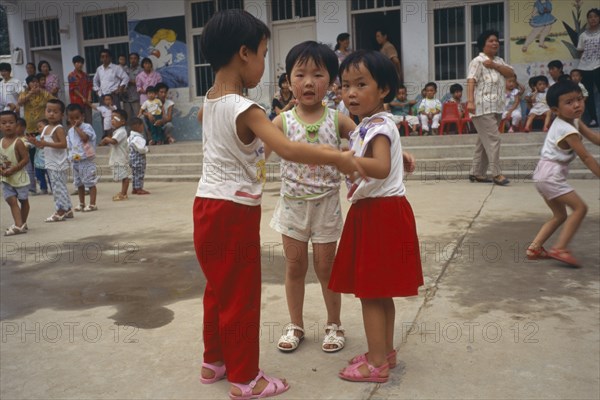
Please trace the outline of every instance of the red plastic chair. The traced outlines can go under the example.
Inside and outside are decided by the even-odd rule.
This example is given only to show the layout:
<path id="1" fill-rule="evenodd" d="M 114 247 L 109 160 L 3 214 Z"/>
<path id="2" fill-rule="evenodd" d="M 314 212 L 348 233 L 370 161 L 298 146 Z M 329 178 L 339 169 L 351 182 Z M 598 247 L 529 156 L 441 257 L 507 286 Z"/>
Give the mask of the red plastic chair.
<path id="1" fill-rule="evenodd" d="M 461 134 L 465 133 L 465 129 L 466 127 L 466 133 L 471 133 L 471 131 L 475 132 L 474 124 L 472 122 L 472 120 L 468 111 L 467 104 L 468 103 L 462 103 L 463 108 L 464 112 L 464 116 L 461 119 L 462 128 L 461 129 Z M 473 130 L 469 129 L 472 125 L 473 126 Z"/>
<path id="2" fill-rule="evenodd" d="M 458 104 L 453 102 L 446 102 L 443 106 L 440 127 L 439 131 L 439 135 L 444 135 L 444 129 L 447 125 L 454 124 L 457 128 L 457 130 L 461 135 L 462 131 L 462 124 Z"/>

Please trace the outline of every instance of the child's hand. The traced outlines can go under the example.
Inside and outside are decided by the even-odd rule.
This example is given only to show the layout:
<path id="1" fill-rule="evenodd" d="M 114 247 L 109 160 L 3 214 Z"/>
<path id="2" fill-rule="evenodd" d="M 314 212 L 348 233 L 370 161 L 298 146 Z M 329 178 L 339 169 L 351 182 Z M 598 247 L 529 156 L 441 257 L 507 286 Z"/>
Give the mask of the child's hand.
<path id="1" fill-rule="evenodd" d="M 411 173 L 415 171 L 416 165 L 416 161 L 414 157 L 411 153 L 405 152 L 403 152 L 403 163 L 404 169 L 407 173 Z"/>
<path id="2" fill-rule="evenodd" d="M 345 151 L 341 153 L 341 154 L 336 166 L 341 173 L 346 175 L 353 181 L 360 177 L 367 178 L 366 174 L 364 170 L 358 162 L 356 157 L 354 157 L 354 151 Z"/>

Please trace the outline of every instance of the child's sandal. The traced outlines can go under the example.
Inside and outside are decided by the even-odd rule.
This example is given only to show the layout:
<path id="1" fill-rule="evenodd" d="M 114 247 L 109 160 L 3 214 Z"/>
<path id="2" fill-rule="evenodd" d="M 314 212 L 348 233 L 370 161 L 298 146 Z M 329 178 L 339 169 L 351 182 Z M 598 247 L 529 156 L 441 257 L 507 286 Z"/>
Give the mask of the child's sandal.
<path id="1" fill-rule="evenodd" d="M 331 353 L 339 351 L 343 349 L 345 345 L 345 338 L 344 333 L 345 331 L 340 324 L 339 326 L 333 323 L 326 326 L 325 329 L 326 333 L 322 345 L 322 350 L 325 352 Z M 342 336 L 338 336 L 338 332 L 341 332 Z M 336 346 L 334 347 L 325 347 L 329 345 L 330 346 Z"/>
<path id="2" fill-rule="evenodd" d="M 528 248 L 526 251 L 527 259 L 530 260 L 546 259 L 550 258 L 548 254 L 544 248 L 542 247 L 541 247 L 537 249 L 532 248 Z"/>
<path id="3" fill-rule="evenodd" d="M 91 204 L 87 206 L 86 206 L 83 211 L 88 212 L 93 211 L 97 211 L 98 209 L 97 205 L 93 205 Z"/>
<path id="4" fill-rule="evenodd" d="M 55 213 L 49 217 L 45 219 L 45 222 L 60 222 L 65 221 L 65 214 L 61 215 Z"/>
<path id="5" fill-rule="evenodd" d="M 387 354 L 386 357 L 390 369 L 394 369 L 397 365 L 397 354 L 396 350 L 393 350 Z M 367 361 L 367 354 L 369 353 L 365 353 L 356 356 L 352 358 L 352 359 L 348 361 L 348 364 L 366 363 Z"/>
<path id="6" fill-rule="evenodd" d="M 214 372 L 214 376 L 211 378 L 204 378 L 201 374 L 200 379 L 201 383 L 206 384 L 211 384 L 221 380 L 225 378 L 226 374 L 226 367 L 224 364 L 220 366 L 203 362 L 202 367 L 210 370 Z"/>
<path id="7" fill-rule="evenodd" d="M 24 226 L 18 227 L 15 225 L 10 226 L 5 232 L 5 236 L 12 236 L 14 235 L 27 233 L 27 228 L 25 224 L 22 225 Z"/>
<path id="8" fill-rule="evenodd" d="M 387 362 L 379 367 L 375 367 L 367 362 L 359 363 L 352 364 L 343 369 L 338 375 L 341 379 L 357 382 L 365 382 L 384 383 L 388 381 L 389 377 L 389 365 Z M 365 376 L 358 370 L 362 365 L 366 365 L 369 371 L 369 375 Z"/>
<path id="9" fill-rule="evenodd" d="M 574 267 L 580 267 L 580 264 L 577 259 L 575 259 L 570 250 L 564 249 L 560 249 L 552 248 L 548 253 L 549 257 L 567 264 Z"/>
<path id="10" fill-rule="evenodd" d="M 80 204 L 73 209 L 73 210 L 77 212 L 81 212 L 85 211 L 86 206 L 85 203 L 80 203 Z"/>
<path id="11" fill-rule="evenodd" d="M 260 369 L 258 375 L 248 384 L 230 383 L 241 391 L 241 395 L 235 395 L 230 392 L 229 395 L 230 399 L 235 400 L 244 400 L 264 398 L 276 396 L 285 392 L 289 389 L 289 385 L 285 382 L 277 378 L 265 375 L 263 371 Z M 252 391 L 261 378 L 265 379 L 268 383 L 263 391 L 257 394 L 253 394 Z"/>

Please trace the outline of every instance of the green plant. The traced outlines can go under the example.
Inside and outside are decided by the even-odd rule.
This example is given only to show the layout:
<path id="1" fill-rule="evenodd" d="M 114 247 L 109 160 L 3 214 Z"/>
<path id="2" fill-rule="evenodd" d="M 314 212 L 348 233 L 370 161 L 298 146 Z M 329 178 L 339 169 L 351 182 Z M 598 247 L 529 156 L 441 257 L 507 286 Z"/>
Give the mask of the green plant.
<path id="1" fill-rule="evenodd" d="M 577 48 L 579 36 L 581 32 L 585 31 L 587 23 L 582 26 L 580 21 L 581 15 L 581 9 L 583 0 L 574 0 L 573 5 L 572 15 L 574 23 L 574 27 L 569 26 L 564 20 L 562 22 L 572 42 L 568 42 L 562 39 L 562 42 L 567 48 L 575 60 L 580 58 Z"/>

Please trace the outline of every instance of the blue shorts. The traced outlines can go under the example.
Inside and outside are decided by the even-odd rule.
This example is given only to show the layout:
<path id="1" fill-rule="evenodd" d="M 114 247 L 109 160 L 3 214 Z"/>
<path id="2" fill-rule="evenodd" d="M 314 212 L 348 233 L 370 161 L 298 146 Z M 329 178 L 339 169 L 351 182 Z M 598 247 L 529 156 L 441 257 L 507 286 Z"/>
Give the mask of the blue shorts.
<path id="1" fill-rule="evenodd" d="M 28 200 L 29 185 L 20 187 L 14 187 L 9 184 L 5 182 L 2 182 L 3 197 L 5 200 L 12 196 L 17 197 L 18 200 L 23 201 Z"/>

